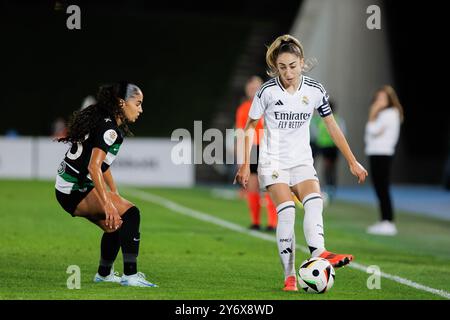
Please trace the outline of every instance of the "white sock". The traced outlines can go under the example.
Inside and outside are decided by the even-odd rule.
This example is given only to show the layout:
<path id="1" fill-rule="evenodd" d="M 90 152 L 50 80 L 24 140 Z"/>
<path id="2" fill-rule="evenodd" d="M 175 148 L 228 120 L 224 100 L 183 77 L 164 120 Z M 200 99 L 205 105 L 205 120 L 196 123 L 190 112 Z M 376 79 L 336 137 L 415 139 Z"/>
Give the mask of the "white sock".
<path id="1" fill-rule="evenodd" d="M 295 218 L 295 203 L 292 201 L 286 201 L 277 206 L 278 219 L 276 231 L 276 235 L 279 255 L 281 261 L 285 276 L 285 278 L 296 274 L 295 269 L 295 236 L 294 232 Z"/>
<path id="2" fill-rule="evenodd" d="M 304 197 L 303 201 L 303 205 L 305 212 L 303 226 L 305 238 L 308 246 L 313 257 L 319 256 L 325 249 L 324 239 L 323 218 L 322 214 L 323 210 L 323 201 L 321 195 L 318 193 L 311 193 Z"/>

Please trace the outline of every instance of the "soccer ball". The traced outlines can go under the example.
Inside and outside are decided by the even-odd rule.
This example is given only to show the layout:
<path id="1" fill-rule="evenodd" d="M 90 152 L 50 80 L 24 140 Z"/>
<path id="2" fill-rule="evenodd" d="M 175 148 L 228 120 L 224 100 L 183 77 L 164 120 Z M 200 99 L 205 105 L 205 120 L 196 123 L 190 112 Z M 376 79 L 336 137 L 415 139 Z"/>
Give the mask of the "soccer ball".
<path id="1" fill-rule="evenodd" d="M 335 271 L 329 261 L 322 258 L 316 257 L 304 261 L 301 265 L 298 272 L 298 280 L 300 287 L 304 290 L 309 293 L 324 293 L 330 290 L 334 283 L 335 275 Z"/>

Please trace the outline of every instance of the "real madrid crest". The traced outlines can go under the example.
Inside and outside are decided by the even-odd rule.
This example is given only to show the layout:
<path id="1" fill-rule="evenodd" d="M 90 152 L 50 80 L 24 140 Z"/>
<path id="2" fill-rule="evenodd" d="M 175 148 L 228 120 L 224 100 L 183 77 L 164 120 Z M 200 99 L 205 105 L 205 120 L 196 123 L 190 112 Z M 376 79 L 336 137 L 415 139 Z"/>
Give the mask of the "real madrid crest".
<path id="1" fill-rule="evenodd" d="M 272 176 L 272 177 L 274 180 L 278 178 L 279 176 L 278 172 L 277 171 L 273 171 Z"/>
<path id="2" fill-rule="evenodd" d="M 302 99 L 302 103 L 306 105 L 310 104 L 309 103 L 309 98 L 307 96 L 303 96 Z"/>

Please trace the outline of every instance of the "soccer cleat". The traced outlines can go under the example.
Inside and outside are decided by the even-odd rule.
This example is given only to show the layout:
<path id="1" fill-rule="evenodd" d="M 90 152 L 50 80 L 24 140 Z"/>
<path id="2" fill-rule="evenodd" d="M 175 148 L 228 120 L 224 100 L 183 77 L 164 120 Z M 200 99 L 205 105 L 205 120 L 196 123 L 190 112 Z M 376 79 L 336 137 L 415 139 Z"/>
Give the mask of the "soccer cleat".
<path id="1" fill-rule="evenodd" d="M 141 272 L 139 272 L 133 275 L 123 275 L 120 282 L 122 286 L 127 286 L 146 287 L 159 287 L 155 284 L 151 283 L 145 279 L 145 274 Z"/>
<path id="2" fill-rule="evenodd" d="M 297 280 L 295 275 L 291 276 L 288 276 L 285 281 L 283 291 L 298 291 L 297 284 Z"/>
<path id="3" fill-rule="evenodd" d="M 347 254 L 336 254 L 325 250 L 322 254 L 319 255 L 319 257 L 328 260 L 333 267 L 336 268 L 342 267 L 350 263 L 353 259 L 353 255 Z"/>
<path id="4" fill-rule="evenodd" d="M 95 274 L 93 281 L 97 283 L 100 282 L 106 282 L 119 283 L 121 282 L 121 278 L 118 276 L 118 272 L 114 272 L 114 270 L 112 267 L 109 275 L 105 277 L 102 276 L 98 273 Z"/>

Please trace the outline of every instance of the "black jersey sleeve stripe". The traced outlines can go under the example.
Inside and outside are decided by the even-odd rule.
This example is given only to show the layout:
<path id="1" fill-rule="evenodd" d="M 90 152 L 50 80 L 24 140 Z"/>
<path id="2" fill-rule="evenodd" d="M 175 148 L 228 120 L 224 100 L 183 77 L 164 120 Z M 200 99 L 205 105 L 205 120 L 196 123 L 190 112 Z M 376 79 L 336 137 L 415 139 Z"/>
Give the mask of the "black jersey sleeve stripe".
<path id="1" fill-rule="evenodd" d="M 273 77 L 272 79 L 268 81 L 261 85 L 261 86 L 258 92 L 257 91 L 258 98 L 260 97 L 259 93 L 262 91 L 268 86 L 275 84 L 275 80 Z"/>
<path id="2" fill-rule="evenodd" d="M 313 79 L 309 77 L 305 77 L 305 81 L 306 81 L 322 86 L 322 84 L 316 80 Z"/>
<path id="3" fill-rule="evenodd" d="M 323 85 L 320 83 L 316 81 L 308 79 L 305 79 L 305 83 L 306 81 L 307 83 L 321 87 L 323 89 L 324 89 Z"/>
<path id="4" fill-rule="evenodd" d="M 305 81 L 307 81 L 313 84 L 315 84 L 323 88 L 324 89 L 323 85 L 319 82 L 309 77 L 305 77 Z"/>
<path id="5" fill-rule="evenodd" d="M 319 82 L 306 78 L 305 81 L 311 83 L 311 84 L 315 84 L 319 86 L 321 85 Z"/>
<path id="6" fill-rule="evenodd" d="M 275 82 L 275 78 L 272 78 L 270 79 L 264 83 L 263 82 L 262 86 Z"/>
<path id="7" fill-rule="evenodd" d="M 278 78 L 276 78 L 276 82 L 278 85 L 282 90 L 283 91 L 285 91 L 280 82 Z"/>
<path id="8" fill-rule="evenodd" d="M 264 88 L 264 87 L 275 83 L 275 79 L 274 78 L 270 80 L 261 85 L 261 89 Z"/>
<path id="9" fill-rule="evenodd" d="M 305 81 L 305 84 L 309 86 L 314 87 L 320 90 L 323 95 L 325 92 L 323 88 L 317 85 L 310 83 L 307 81 Z"/>
<path id="10" fill-rule="evenodd" d="M 260 98 L 261 98 L 262 94 L 263 94 L 264 90 L 270 87 L 272 87 L 278 85 L 275 83 L 268 85 L 260 89 L 261 90 L 257 93 L 257 97 Z"/>
<path id="11" fill-rule="evenodd" d="M 306 76 L 305 75 L 305 80 L 319 84 L 320 84 L 318 81 L 310 77 Z"/>

